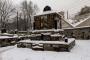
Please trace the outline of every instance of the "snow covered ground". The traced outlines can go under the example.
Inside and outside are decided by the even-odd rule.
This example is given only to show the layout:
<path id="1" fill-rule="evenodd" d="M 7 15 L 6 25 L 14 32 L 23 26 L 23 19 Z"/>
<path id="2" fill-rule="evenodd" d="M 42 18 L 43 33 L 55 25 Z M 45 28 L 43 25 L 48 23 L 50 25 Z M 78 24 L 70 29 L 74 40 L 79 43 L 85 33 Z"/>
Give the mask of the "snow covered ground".
<path id="1" fill-rule="evenodd" d="M 90 40 L 77 40 L 76 42 L 76 46 L 70 51 L 72 52 L 62 52 L 48 51 L 34 51 L 30 49 L 26 48 L 20 48 L 14 47 L 14 48 L 4 52 L 0 55 L 1 59 L 0 60 L 90 60 Z"/>

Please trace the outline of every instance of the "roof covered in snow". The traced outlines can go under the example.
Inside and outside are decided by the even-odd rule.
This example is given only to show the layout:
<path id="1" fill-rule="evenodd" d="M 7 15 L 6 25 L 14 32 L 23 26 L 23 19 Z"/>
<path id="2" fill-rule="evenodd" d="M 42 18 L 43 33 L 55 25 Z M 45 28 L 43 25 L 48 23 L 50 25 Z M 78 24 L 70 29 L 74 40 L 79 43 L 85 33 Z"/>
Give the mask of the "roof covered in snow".
<path id="1" fill-rule="evenodd" d="M 73 27 L 71 28 L 74 28 L 73 24 L 68 20 L 66 20 L 64 19 L 65 22 L 71 26 Z"/>
<path id="2" fill-rule="evenodd" d="M 64 18 L 63 17 L 60 13 L 56 13 L 60 16 L 61 16 L 62 20 L 66 22 L 68 24 L 73 28 L 73 26 L 70 22 L 70 21 Z"/>
<path id="3" fill-rule="evenodd" d="M 56 13 L 60 12 L 61 11 L 48 11 L 40 13 L 39 13 L 33 16 L 37 16 L 49 14 Z"/>
<path id="4" fill-rule="evenodd" d="M 75 27 L 76 27 L 84 22 L 86 22 L 89 18 L 90 20 L 90 16 L 81 21 L 74 24 L 72 25 Z M 83 25 L 83 27 L 84 27 L 84 26 Z M 89 26 L 88 25 L 88 27 L 89 27 Z"/>
<path id="5" fill-rule="evenodd" d="M 66 29 L 77 29 L 82 28 L 86 28 L 90 27 L 90 25 L 88 26 L 83 26 L 85 25 L 81 26 L 78 26 L 81 24 L 89 20 L 90 20 L 90 16 L 89 16 L 83 20 L 82 20 L 79 22 L 75 23 L 73 22 L 77 20 L 66 19 L 65 21 L 72 26 L 74 27 L 72 28 L 63 28 Z"/>

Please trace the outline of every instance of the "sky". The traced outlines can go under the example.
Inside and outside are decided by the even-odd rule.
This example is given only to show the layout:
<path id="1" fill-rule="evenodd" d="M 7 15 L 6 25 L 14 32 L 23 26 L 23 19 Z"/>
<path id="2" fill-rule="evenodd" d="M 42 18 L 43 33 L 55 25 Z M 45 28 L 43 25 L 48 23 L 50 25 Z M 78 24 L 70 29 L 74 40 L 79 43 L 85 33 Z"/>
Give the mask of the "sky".
<path id="1" fill-rule="evenodd" d="M 51 7 L 52 9 L 56 11 L 57 10 L 58 11 L 62 11 L 67 12 L 67 10 L 70 16 L 71 16 L 80 11 L 81 8 L 85 6 L 90 6 L 90 0 L 31 0 L 34 4 L 37 4 L 39 8 L 40 12 L 42 12 L 44 7 L 47 5 Z M 13 1 L 17 4 L 20 4 L 20 2 L 24 1 L 22 0 L 17 0 Z M 29 1 L 31 1 L 29 0 L 27 0 Z"/>

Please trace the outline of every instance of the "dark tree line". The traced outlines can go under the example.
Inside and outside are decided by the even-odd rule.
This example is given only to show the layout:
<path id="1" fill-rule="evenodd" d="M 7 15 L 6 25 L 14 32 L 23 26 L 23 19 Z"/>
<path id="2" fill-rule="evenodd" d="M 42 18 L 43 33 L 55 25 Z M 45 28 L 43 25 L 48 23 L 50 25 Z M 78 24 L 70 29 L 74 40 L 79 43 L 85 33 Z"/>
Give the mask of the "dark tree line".
<path id="1" fill-rule="evenodd" d="M 79 15 L 81 15 L 85 14 L 90 13 L 90 7 L 88 6 L 84 6 L 86 7 L 83 7 L 79 13 Z"/>
<path id="2" fill-rule="evenodd" d="M 90 14 L 90 7 L 88 6 L 84 6 L 86 7 L 81 8 L 80 12 L 79 12 L 75 15 L 74 19 L 78 20 L 83 19 L 89 16 Z"/>

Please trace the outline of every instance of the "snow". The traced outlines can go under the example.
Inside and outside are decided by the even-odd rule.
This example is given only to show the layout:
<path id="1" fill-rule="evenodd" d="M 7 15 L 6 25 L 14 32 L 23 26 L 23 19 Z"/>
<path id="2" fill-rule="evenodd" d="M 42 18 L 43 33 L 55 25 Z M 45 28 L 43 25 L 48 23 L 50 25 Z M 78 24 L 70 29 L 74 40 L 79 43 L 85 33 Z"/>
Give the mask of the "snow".
<path id="1" fill-rule="evenodd" d="M 31 48 L 42 48 L 44 47 L 38 46 L 34 46 Z"/>
<path id="2" fill-rule="evenodd" d="M 71 24 L 75 21 L 71 19 L 65 19 L 69 21 L 68 22 L 72 23 Z"/>
<path id="3" fill-rule="evenodd" d="M 89 48 L 90 44 L 90 40 L 77 40 L 76 42 L 76 46 L 70 51 L 72 52 L 62 52 L 48 51 L 35 51 L 28 48 L 20 48 L 14 47 L 14 48 L 7 51 L 3 53 L 2 54 L 0 57 L 2 57 L 2 60 L 90 60 L 90 46 Z"/>
<path id="4" fill-rule="evenodd" d="M 74 27 L 76 27 L 80 24 L 84 22 L 89 19 L 90 19 L 90 16 L 88 17 L 83 20 L 80 20 L 82 21 L 75 23 L 77 24 L 73 24 Z"/>
<path id="5" fill-rule="evenodd" d="M 5 39 L 14 38 L 18 38 L 14 36 L 15 37 L 4 36 L 0 36 L 0 39 Z"/>
<path id="6" fill-rule="evenodd" d="M 63 35 L 58 34 L 54 34 L 50 36 L 55 37 L 59 37 Z"/>
<path id="7" fill-rule="evenodd" d="M 79 27 L 75 27 L 78 28 L 89 28 L 90 26 L 81 26 Z"/>
<path id="8" fill-rule="evenodd" d="M 47 35 L 51 35 L 51 33 L 42 33 L 40 34 Z"/>
<path id="9" fill-rule="evenodd" d="M 65 21 L 73 27 L 74 28 L 66 28 L 64 29 L 68 29 L 81 28 L 90 27 L 90 26 L 83 26 L 79 27 L 77 26 L 84 22 L 90 19 L 90 16 L 88 16 L 88 17 L 82 20 L 79 21 L 81 22 L 73 23 L 77 20 L 66 19 L 63 21 Z"/>
<path id="10" fill-rule="evenodd" d="M 18 37 L 17 33 L 16 35 L 15 33 L 13 37 Z"/>
<path id="11" fill-rule="evenodd" d="M 38 44 L 36 43 L 41 44 L 39 43 L 44 44 L 44 43 L 51 44 L 69 44 L 76 39 L 72 38 L 69 38 L 71 39 L 68 39 L 68 43 L 67 43 L 63 41 L 37 41 L 25 40 L 19 41 L 22 43 L 35 43 Z"/>
<path id="12" fill-rule="evenodd" d="M 71 27 L 72 25 L 72 29 L 74 27 L 72 23 L 70 21 L 66 20 L 63 20 L 70 25 Z"/>
<path id="13" fill-rule="evenodd" d="M 14 46 L 9 46 L 7 47 L 0 47 L 0 53 L 1 53 L 10 49 L 14 48 Z"/>
<path id="14" fill-rule="evenodd" d="M 9 36 L 0 36 L 0 38 L 9 38 Z"/>
<path id="15" fill-rule="evenodd" d="M 64 30 L 67 29 L 78 29 L 85 28 L 89 28 L 90 26 L 80 26 L 80 27 L 68 28 L 63 28 Z"/>
<path id="16" fill-rule="evenodd" d="M 2 34 L 7 35 L 12 35 L 14 34 L 4 33 Z"/>
<path id="17" fill-rule="evenodd" d="M 48 29 L 46 30 L 35 30 L 31 31 L 34 33 L 35 32 L 43 32 L 46 31 L 44 32 L 52 31 L 56 32 L 61 31 L 65 31 L 62 29 Z"/>
<path id="18" fill-rule="evenodd" d="M 0 39 L 4 39 L 13 38 L 18 38 L 18 35 L 17 34 L 13 34 L 3 33 L 4 34 L 0 34 Z"/>
<path id="19" fill-rule="evenodd" d="M 2 58 L 2 53 L 9 50 L 14 48 L 14 46 L 9 46 L 7 47 L 0 47 L 0 60 L 4 60 Z"/>
<path id="20" fill-rule="evenodd" d="M 4 36 L 0 36 L 0 39 L 12 38 L 14 37 Z"/>
<path id="21" fill-rule="evenodd" d="M 32 34 L 30 35 L 31 37 L 36 36 L 41 36 L 41 34 Z"/>
<path id="22" fill-rule="evenodd" d="M 72 24 L 70 19 L 66 19 L 61 15 L 62 14 L 56 13 L 60 16 L 62 16 L 61 18 L 63 18 L 61 19 L 70 25 L 70 26 L 74 27 L 73 24 Z"/>
<path id="23" fill-rule="evenodd" d="M 45 11 L 47 12 L 39 13 L 37 15 L 33 15 L 36 16 L 44 15 L 48 14 L 60 12 L 58 11 Z"/>

